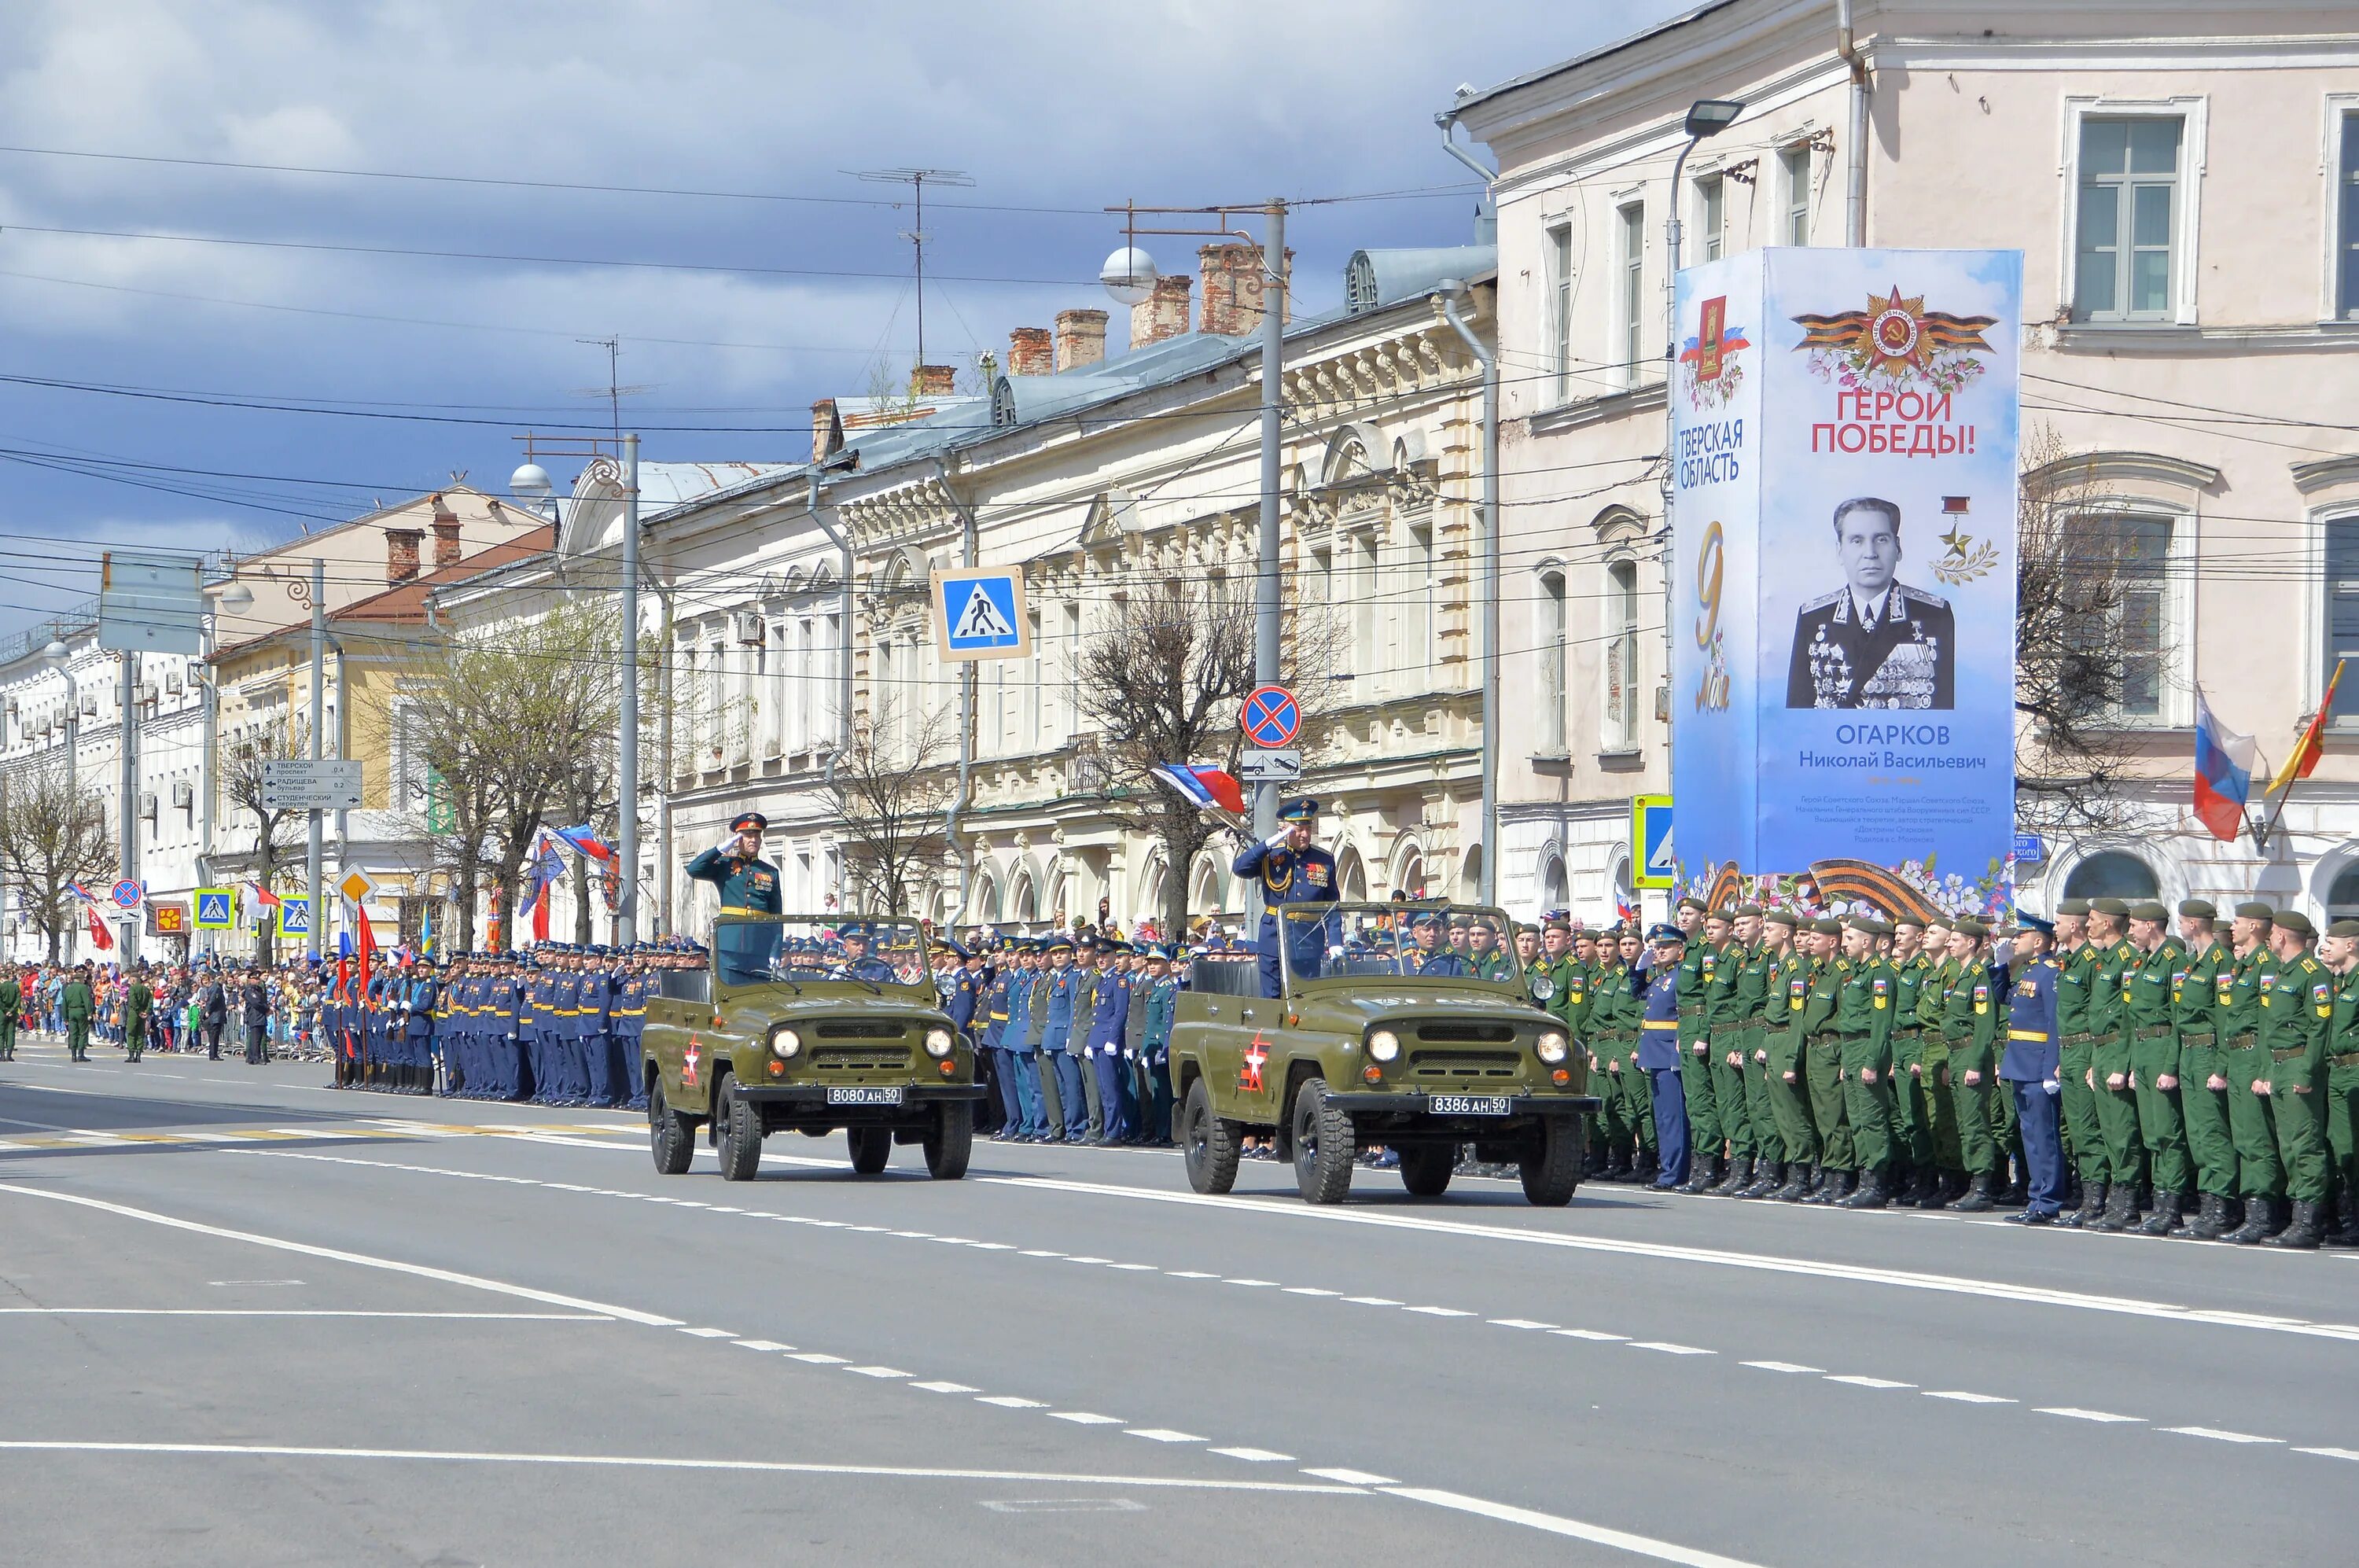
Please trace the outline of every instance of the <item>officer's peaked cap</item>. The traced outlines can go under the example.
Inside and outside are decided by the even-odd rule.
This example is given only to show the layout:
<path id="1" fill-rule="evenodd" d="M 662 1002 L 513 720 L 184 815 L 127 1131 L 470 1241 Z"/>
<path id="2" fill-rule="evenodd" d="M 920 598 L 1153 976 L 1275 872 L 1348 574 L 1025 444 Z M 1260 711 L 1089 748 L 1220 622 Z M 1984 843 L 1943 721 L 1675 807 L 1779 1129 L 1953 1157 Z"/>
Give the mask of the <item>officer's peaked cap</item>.
<path id="1" fill-rule="evenodd" d="M 741 814 L 733 820 L 730 825 L 733 833 L 741 833 L 750 832 L 759 833 L 766 831 L 767 824 L 766 816 L 757 811 L 749 811 Z"/>

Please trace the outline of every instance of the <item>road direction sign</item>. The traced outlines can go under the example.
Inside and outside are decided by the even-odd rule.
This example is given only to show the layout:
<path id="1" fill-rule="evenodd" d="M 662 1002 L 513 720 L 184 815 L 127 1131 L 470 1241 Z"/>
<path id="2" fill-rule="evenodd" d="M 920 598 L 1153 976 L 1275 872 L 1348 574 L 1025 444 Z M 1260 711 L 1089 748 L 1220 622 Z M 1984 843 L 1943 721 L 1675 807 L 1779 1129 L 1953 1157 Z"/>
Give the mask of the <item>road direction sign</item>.
<path id="1" fill-rule="evenodd" d="M 363 768 L 360 760 L 338 758 L 265 760 L 262 807 L 266 811 L 352 810 L 362 806 Z"/>
<path id="2" fill-rule="evenodd" d="M 1676 884 L 1677 866 L 1673 834 L 1672 797 L 1660 795 L 1633 796 L 1631 841 L 1636 863 L 1631 885 L 1636 888 L 1668 889 Z"/>
<path id="3" fill-rule="evenodd" d="M 1257 688 L 1247 695 L 1242 706 L 1240 723 L 1245 736 L 1253 745 L 1265 748 L 1280 748 L 1291 746 L 1299 735 L 1300 712 L 1295 697 L 1282 686 L 1269 685 Z"/>
<path id="4" fill-rule="evenodd" d="M 311 928 L 310 901 L 308 896 L 300 897 L 282 897 L 277 905 L 277 935 L 282 938 L 307 938 Z"/>
<path id="5" fill-rule="evenodd" d="M 1238 777 L 1247 782 L 1290 783 L 1300 779 L 1302 768 L 1299 750 L 1293 749 L 1261 749 L 1245 753 L 1240 759 Z"/>
<path id="6" fill-rule="evenodd" d="M 112 550 L 103 553 L 97 626 L 97 646 L 111 650 L 199 655 L 202 650 L 201 625 L 204 605 L 201 585 L 202 557 L 188 551 Z"/>
<path id="7" fill-rule="evenodd" d="M 948 662 L 1029 658 L 1032 653 L 1021 566 L 984 568 L 940 568 L 932 572 L 932 595 L 939 657 Z"/>
<path id="8" fill-rule="evenodd" d="M 126 911 L 137 909 L 144 895 L 142 885 L 136 880 L 123 879 L 114 884 L 111 893 L 112 899 L 118 908 Z"/>
<path id="9" fill-rule="evenodd" d="M 200 930 L 232 930 L 235 922 L 236 902 L 235 889 L 231 888 L 200 888 L 195 891 L 196 902 L 194 926 Z"/>

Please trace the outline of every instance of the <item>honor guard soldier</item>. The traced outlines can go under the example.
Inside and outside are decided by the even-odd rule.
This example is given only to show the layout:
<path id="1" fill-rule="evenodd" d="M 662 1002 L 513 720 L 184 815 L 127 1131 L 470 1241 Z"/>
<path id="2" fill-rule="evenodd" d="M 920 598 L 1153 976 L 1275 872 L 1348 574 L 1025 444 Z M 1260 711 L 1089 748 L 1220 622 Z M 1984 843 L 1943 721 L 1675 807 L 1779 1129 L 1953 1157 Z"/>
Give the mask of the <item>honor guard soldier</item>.
<path id="1" fill-rule="evenodd" d="M 624 959 L 613 1011 L 617 1059 L 622 1076 L 614 1085 L 625 1108 L 643 1111 L 647 1105 L 642 1062 L 647 1001 L 652 979 L 644 952 L 636 948 Z"/>
<path id="2" fill-rule="evenodd" d="M 1895 971 L 1877 950 L 1879 942 L 1891 934 L 1888 925 L 1875 920 L 1856 920 L 1843 934 L 1845 967 L 1838 998 L 1835 1027 L 1847 1124 L 1859 1172 L 1858 1187 L 1840 1201 L 1846 1209 L 1882 1209 L 1890 1203 L 1893 1149 L 1892 1030 Z"/>
<path id="3" fill-rule="evenodd" d="M 762 838 L 767 828 L 766 816 L 750 811 L 732 820 L 730 840 L 696 856 L 685 869 L 690 877 L 716 885 L 723 915 L 777 915 L 782 912 L 780 876 L 777 867 L 761 857 Z M 774 927 L 716 927 L 714 947 L 724 980 L 734 983 L 757 982 L 766 977 L 777 931 Z"/>
<path id="4" fill-rule="evenodd" d="M 1998 1072 L 2014 1096 L 2023 1144 L 2027 1184 L 2027 1208 L 2007 1219 L 2031 1225 L 2055 1224 L 2060 1214 L 2065 1177 L 2060 1138 L 2060 1042 L 2057 1013 L 2057 983 L 2060 971 L 2049 951 L 2056 928 L 2049 922 L 2026 913 L 2017 938 L 2006 1047 Z"/>
<path id="5" fill-rule="evenodd" d="M 2174 995 L 2182 986 L 2188 962 L 2184 944 L 2168 930 L 2170 911 L 2158 901 L 2141 901 L 2129 908 L 2129 937 L 2141 955 L 2124 975 L 2123 1030 L 2129 1041 L 2131 1087 L 2140 1141 L 2151 1164 L 2153 1211 L 2142 1227 L 2145 1234 L 2163 1236 L 2180 1225 L 2183 1206 L 2193 1182 L 2182 1111 L 2180 1050 L 2174 1016 Z"/>
<path id="6" fill-rule="evenodd" d="M 2188 953 L 2173 986 L 2173 1014 L 2179 1053 L 2178 1089 L 2182 1124 L 2197 1190 L 2198 1212 L 2169 1234 L 2176 1237 L 2215 1241 L 2230 1228 L 2228 1211 L 2234 1196 L 2236 1166 L 2220 1045 L 2221 988 L 2233 971 L 2235 959 L 2216 928 L 2217 908 L 2208 900 L 2190 898 L 2179 905 L 2180 932 Z"/>
<path id="7" fill-rule="evenodd" d="M 78 965 L 60 991 L 59 1008 L 64 1026 L 71 1062 L 86 1062 L 90 1030 L 96 1013 L 89 963 Z"/>
<path id="8" fill-rule="evenodd" d="M 430 962 L 419 966 L 408 981 L 404 1026 L 406 1060 L 409 1064 L 412 1093 L 426 1094 L 436 1092 L 434 1061 L 439 989 Z"/>
<path id="9" fill-rule="evenodd" d="M 2329 1040 L 2334 1006 L 2334 976 L 2310 950 L 2315 927 L 2298 909 L 2275 911 L 2270 942 L 2278 965 L 2260 998 L 2260 1075 L 2252 1091 L 2264 1104 L 2274 1132 L 2292 1210 L 2288 1223 L 2277 1234 L 2262 1238 L 2262 1245 L 2299 1248 L 2319 1247 L 2330 1197 L 2330 1145 L 2326 1124 Z"/>
<path id="10" fill-rule="evenodd" d="M 1284 994 L 1278 944 L 1281 938 L 1281 909 L 1288 904 L 1332 902 L 1336 898 L 1336 863 L 1332 855 L 1310 842 L 1320 802 L 1304 797 L 1286 802 L 1277 812 L 1281 827 L 1264 841 L 1249 845 L 1234 859 L 1232 874 L 1258 882 L 1263 910 L 1257 931 L 1262 996 L 1274 998 Z M 1302 931 L 1288 933 L 1294 948 L 1286 955 L 1297 972 L 1308 977 L 1317 976 L 1329 933 L 1321 922 L 1306 922 Z"/>
<path id="11" fill-rule="evenodd" d="M 1687 933 L 1676 925 L 1661 924 L 1649 932 L 1650 962 L 1633 980 L 1634 987 L 1643 987 L 1643 1007 L 1636 1066 L 1651 1079 L 1659 1171 L 1653 1186 L 1667 1190 L 1680 1187 L 1690 1175 L 1689 1129 L 1682 1090 L 1678 1012 L 1680 973 L 1688 940 Z"/>
<path id="12" fill-rule="evenodd" d="M 611 979 L 604 949 L 592 946 L 582 956 L 574 1007 L 582 1057 L 585 1103 L 602 1108 L 614 1104 L 610 1032 Z"/>
<path id="13" fill-rule="evenodd" d="M 13 1062 L 16 1031 L 24 1011 L 25 996 L 23 984 L 16 970 L 10 967 L 0 970 L 0 1062 Z"/>
<path id="14" fill-rule="evenodd" d="M 140 1062 L 146 1041 L 147 1020 L 156 1000 L 145 962 L 141 961 L 135 966 L 126 989 L 121 1016 L 127 1062 Z"/>

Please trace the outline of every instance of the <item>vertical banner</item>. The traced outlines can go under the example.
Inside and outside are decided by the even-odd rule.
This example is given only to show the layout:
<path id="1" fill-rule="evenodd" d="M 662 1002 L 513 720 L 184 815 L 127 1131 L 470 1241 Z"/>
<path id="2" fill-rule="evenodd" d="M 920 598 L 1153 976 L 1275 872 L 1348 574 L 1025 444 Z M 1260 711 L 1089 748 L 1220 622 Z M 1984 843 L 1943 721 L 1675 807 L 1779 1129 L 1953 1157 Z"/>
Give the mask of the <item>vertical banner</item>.
<path id="1" fill-rule="evenodd" d="M 1750 873 L 1797 873 L 1838 860 L 1884 868 L 1950 908 L 2000 898 L 2013 839 L 2017 484 L 2021 254 L 2010 251 L 1882 251 L 1809 248 L 1756 252 L 1680 274 L 1677 307 L 1689 354 L 1702 358 L 1716 302 L 1739 297 L 1737 272 L 1751 274 L 1761 303 L 1739 355 L 1755 405 L 1739 437 L 1688 373 L 1674 383 L 1678 572 L 1688 596 L 1675 702 L 1680 848 L 1690 873 L 1733 860 Z M 1722 482 L 1707 462 L 1715 441 L 1734 441 L 1739 474 Z M 1701 644 L 1707 616 L 1725 641 L 1725 665 Z M 1734 808 L 1698 800 L 1704 790 L 1732 792 Z"/>

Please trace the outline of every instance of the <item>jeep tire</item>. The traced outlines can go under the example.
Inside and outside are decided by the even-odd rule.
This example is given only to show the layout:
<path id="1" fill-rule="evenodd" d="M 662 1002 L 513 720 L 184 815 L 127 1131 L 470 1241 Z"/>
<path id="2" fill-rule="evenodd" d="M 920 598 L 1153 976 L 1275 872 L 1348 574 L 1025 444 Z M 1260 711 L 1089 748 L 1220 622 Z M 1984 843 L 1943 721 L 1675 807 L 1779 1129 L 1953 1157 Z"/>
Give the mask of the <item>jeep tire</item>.
<path id="1" fill-rule="evenodd" d="M 1234 1125 L 1215 1116 L 1204 1081 L 1200 1077 L 1190 1084 L 1180 1113 L 1180 1136 L 1184 1165 L 1191 1189 L 1199 1194 L 1218 1195 L 1231 1192 L 1237 1174 L 1241 1154 L 1240 1140 Z"/>
<path id="2" fill-rule="evenodd" d="M 663 1175 L 685 1174 L 691 1167 L 694 1150 L 694 1127 L 690 1118 L 669 1107 L 659 1072 L 651 1075 L 647 1097 L 651 1150 L 656 1169 Z"/>
<path id="3" fill-rule="evenodd" d="M 882 1172 L 889 1161 L 893 1142 L 891 1128 L 879 1127 L 856 1127 L 846 1129 L 852 1166 L 856 1174 L 873 1176 Z"/>
<path id="4" fill-rule="evenodd" d="M 969 1168 L 973 1135 L 973 1105 L 965 1102 L 946 1103 L 938 1107 L 936 1122 L 922 1138 L 922 1150 L 927 1171 L 933 1180 L 952 1181 L 962 1179 Z"/>
<path id="5" fill-rule="evenodd" d="M 1332 1105 L 1324 1080 L 1315 1076 L 1303 1079 L 1295 1095 L 1290 1120 L 1294 1167 L 1300 1196 L 1309 1203 L 1332 1205 L 1344 1201 L 1351 1184 L 1356 1152 L 1355 1131 L 1347 1114 Z"/>
<path id="6" fill-rule="evenodd" d="M 747 1097 L 734 1076 L 723 1076 L 716 1098 L 719 1124 L 714 1131 L 721 1174 L 725 1181 L 746 1181 L 754 1180 L 758 1171 L 763 1139 L 760 1111 Z"/>
<path id="7" fill-rule="evenodd" d="M 1446 1192 L 1453 1175 L 1459 1151 L 1457 1144 L 1404 1144 L 1397 1149 L 1402 1182 L 1411 1195 L 1421 1198 L 1438 1198 Z"/>
<path id="8" fill-rule="evenodd" d="M 1570 1202 L 1582 1179 L 1585 1151 L 1586 1119 L 1577 1116 L 1546 1117 L 1533 1142 L 1518 1161 L 1522 1183 L 1527 1200 L 1536 1206 L 1563 1206 Z"/>

